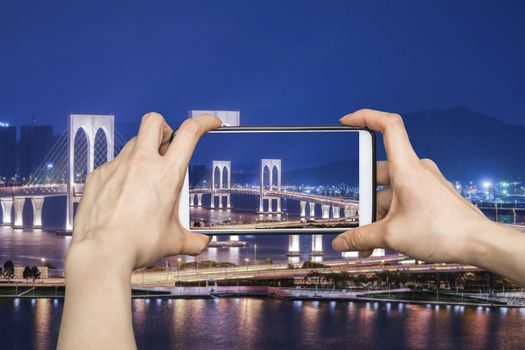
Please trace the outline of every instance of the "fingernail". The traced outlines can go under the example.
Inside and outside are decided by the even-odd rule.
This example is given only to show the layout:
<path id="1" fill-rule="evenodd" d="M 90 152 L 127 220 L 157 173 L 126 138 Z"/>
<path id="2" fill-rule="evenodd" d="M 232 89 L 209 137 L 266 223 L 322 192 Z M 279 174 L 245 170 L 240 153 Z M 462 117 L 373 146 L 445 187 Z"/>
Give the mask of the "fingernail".
<path id="1" fill-rule="evenodd" d="M 339 236 L 338 236 L 333 240 L 332 244 L 332 248 L 333 246 L 334 250 L 341 251 L 347 250 L 348 248 L 347 242 L 346 241 L 343 237 Z"/>
<path id="2" fill-rule="evenodd" d="M 208 246 L 211 241 L 212 241 L 213 237 L 214 236 L 210 236 L 209 235 L 207 244 Z"/>
<path id="3" fill-rule="evenodd" d="M 350 114 L 346 114 L 348 115 L 345 115 L 339 119 L 339 123 L 340 121 L 341 123 L 346 119 L 352 115 Z"/>

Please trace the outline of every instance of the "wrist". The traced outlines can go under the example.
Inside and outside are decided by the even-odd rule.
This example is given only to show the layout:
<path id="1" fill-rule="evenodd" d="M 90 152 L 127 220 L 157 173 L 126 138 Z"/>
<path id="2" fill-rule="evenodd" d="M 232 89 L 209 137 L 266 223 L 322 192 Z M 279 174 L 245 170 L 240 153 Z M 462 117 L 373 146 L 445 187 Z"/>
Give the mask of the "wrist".
<path id="1" fill-rule="evenodd" d="M 129 247 L 122 246 L 118 247 L 106 241 L 102 241 L 95 239 L 85 239 L 80 241 L 72 241 L 67 253 L 65 261 L 65 271 L 67 275 L 70 271 L 75 274 L 88 272 L 97 273 L 101 273 L 113 276 L 117 275 L 124 276 L 130 276 L 134 266 L 134 259 Z"/>
<path id="2" fill-rule="evenodd" d="M 489 268 L 492 264 L 490 260 L 495 256 L 497 252 L 501 247 L 498 246 L 500 242 L 504 241 L 508 230 L 504 225 L 494 222 L 488 219 L 485 219 L 478 224 L 473 226 L 469 232 L 467 253 L 466 254 L 466 263 L 482 268 Z"/>

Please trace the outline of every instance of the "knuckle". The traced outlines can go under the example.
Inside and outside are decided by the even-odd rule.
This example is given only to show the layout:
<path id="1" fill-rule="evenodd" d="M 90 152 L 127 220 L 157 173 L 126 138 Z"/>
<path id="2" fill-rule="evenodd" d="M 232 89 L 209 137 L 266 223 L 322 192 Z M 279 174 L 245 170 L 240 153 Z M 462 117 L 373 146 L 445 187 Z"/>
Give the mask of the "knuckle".
<path id="1" fill-rule="evenodd" d="M 141 124 L 143 123 L 158 122 L 163 122 L 164 120 L 163 116 L 161 114 L 154 112 L 150 112 L 148 113 L 147 113 L 142 117 Z"/>
<path id="2" fill-rule="evenodd" d="M 382 240 L 385 246 L 388 247 L 392 248 L 397 246 L 396 242 L 396 238 L 392 231 L 387 227 L 384 230 L 382 237 Z"/>
<path id="3" fill-rule="evenodd" d="M 201 132 L 201 126 L 198 122 L 191 118 L 186 120 L 185 120 L 182 124 L 179 129 L 181 132 L 190 134 L 191 135 L 199 135 Z"/>
<path id="4" fill-rule="evenodd" d="M 388 126 L 391 127 L 404 127 L 403 120 L 403 119 L 401 116 L 401 115 L 393 113 L 394 114 L 390 114 L 390 117 L 386 120 L 388 120 Z"/>
<path id="5" fill-rule="evenodd" d="M 372 110 L 371 109 L 363 108 L 364 109 L 359 109 L 357 112 L 357 113 L 368 114 L 372 112 Z"/>
<path id="6" fill-rule="evenodd" d="M 363 234 L 358 230 L 354 230 L 354 231 L 348 238 L 348 242 L 351 247 L 356 250 L 363 250 L 367 248 L 366 246 L 366 242 Z"/>
<path id="7" fill-rule="evenodd" d="M 432 160 L 428 158 L 423 158 L 422 160 L 421 158 L 421 162 L 426 166 L 434 168 L 437 168 L 437 164 Z"/>

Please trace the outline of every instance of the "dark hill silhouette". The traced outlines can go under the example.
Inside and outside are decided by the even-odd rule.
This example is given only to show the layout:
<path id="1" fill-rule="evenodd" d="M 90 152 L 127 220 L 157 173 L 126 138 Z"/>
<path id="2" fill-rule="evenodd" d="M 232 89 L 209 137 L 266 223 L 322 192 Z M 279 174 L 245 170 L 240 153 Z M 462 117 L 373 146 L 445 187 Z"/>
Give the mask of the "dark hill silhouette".
<path id="1" fill-rule="evenodd" d="M 468 180 L 477 180 L 483 178 L 515 178 L 525 176 L 525 126 L 507 124 L 498 119 L 460 107 L 455 108 L 430 110 L 413 113 L 404 116 L 405 123 L 412 142 L 419 156 L 431 158 L 438 164 L 444 174 L 451 179 Z"/>
<path id="2" fill-rule="evenodd" d="M 283 176 L 283 184 L 290 185 L 336 185 L 342 183 L 350 185 L 358 185 L 358 160 L 334 162 L 319 166 L 310 168 L 292 170 L 284 173 Z"/>
<path id="3" fill-rule="evenodd" d="M 513 179 L 525 177 L 525 126 L 507 124 L 498 119 L 460 107 L 447 109 L 439 109 L 422 111 L 405 115 L 404 120 L 412 143 L 419 156 L 433 159 L 438 165 L 447 178 L 453 180 L 478 180 L 486 178 L 499 179 Z M 293 170 L 285 173 L 284 177 L 289 183 L 293 178 L 293 184 L 315 183 L 320 184 L 332 184 L 357 182 L 357 178 L 352 171 L 357 165 L 357 160 L 336 162 L 312 168 Z M 378 135 L 378 159 L 385 159 L 383 144 L 380 135 Z"/>

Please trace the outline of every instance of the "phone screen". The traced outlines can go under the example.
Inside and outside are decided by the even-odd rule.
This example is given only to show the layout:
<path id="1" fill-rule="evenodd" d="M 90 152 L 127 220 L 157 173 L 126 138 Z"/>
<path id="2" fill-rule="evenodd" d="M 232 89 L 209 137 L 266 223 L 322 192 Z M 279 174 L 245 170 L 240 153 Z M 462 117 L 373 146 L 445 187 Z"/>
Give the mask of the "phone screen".
<path id="1" fill-rule="evenodd" d="M 351 228 L 359 225 L 359 165 L 359 132 L 354 130 L 292 130 L 294 131 L 263 132 L 259 131 L 211 132 L 205 135 L 197 146 L 189 165 L 189 201 L 190 229 L 236 232 L 245 232 L 262 229 L 284 231 L 306 229 L 310 232 L 318 230 Z"/>

